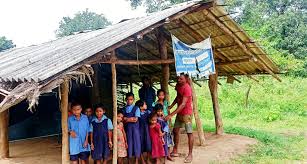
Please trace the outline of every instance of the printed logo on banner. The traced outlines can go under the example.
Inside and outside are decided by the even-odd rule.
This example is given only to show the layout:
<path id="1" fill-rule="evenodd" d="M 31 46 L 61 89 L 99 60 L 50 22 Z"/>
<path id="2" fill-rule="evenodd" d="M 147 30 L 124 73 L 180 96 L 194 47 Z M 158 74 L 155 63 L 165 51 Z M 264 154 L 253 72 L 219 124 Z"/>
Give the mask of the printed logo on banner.
<path id="1" fill-rule="evenodd" d="M 210 38 L 207 39 L 203 41 L 192 45 L 188 45 L 181 41 L 179 39 L 172 35 L 173 50 L 175 59 L 175 63 L 176 71 L 177 75 L 178 75 L 183 72 L 188 74 L 193 77 L 197 77 L 199 78 L 203 77 L 207 77 L 207 79 L 210 74 L 215 74 L 215 67 L 213 55 L 212 50 L 211 42 Z"/>

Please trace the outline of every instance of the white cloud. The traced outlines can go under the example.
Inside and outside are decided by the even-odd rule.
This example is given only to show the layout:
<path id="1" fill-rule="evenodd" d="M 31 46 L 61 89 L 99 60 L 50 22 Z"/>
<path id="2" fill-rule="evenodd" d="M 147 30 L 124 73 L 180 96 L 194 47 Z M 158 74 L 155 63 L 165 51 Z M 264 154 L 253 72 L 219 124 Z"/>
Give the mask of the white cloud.
<path id="1" fill-rule="evenodd" d="M 55 39 L 55 34 L 54 32 L 58 27 L 60 20 L 65 16 L 73 16 L 76 12 L 85 10 L 86 8 L 99 14 L 103 14 L 110 20 L 115 23 L 123 19 L 142 16 L 146 13 L 144 8 L 139 8 L 136 10 L 131 10 L 129 2 L 126 0 L 47 0 L 28 0 L 24 1 L 18 0 L 1 1 L 0 12 L 0 18 L 1 22 L 0 29 L 0 36 L 5 36 L 14 42 L 18 47 L 31 45 L 40 43 Z"/>

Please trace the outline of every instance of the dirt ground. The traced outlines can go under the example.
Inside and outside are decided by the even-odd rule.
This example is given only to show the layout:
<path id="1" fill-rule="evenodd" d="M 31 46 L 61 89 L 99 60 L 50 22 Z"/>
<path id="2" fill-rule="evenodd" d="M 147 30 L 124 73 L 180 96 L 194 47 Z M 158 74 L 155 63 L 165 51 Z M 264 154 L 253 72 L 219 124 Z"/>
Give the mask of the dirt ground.
<path id="1" fill-rule="evenodd" d="M 200 148 L 198 140 L 197 133 L 194 133 L 195 143 L 193 155 L 194 157 L 193 164 L 204 164 L 215 161 L 219 163 L 227 162 L 232 158 L 237 156 L 237 155 L 246 153 L 250 146 L 258 142 L 254 139 L 237 135 L 227 134 L 220 136 L 214 135 L 210 133 L 206 133 L 206 145 Z M 54 137 L 44 138 L 27 140 L 12 142 L 10 144 L 10 154 L 11 158 L 3 160 L 0 160 L 0 164 L 39 164 L 44 163 L 53 164 L 57 164 L 61 163 L 61 145 L 57 143 L 57 139 Z M 180 157 L 175 158 L 175 162 L 167 162 L 167 164 L 177 163 L 183 163 L 183 162 L 188 150 L 187 145 L 187 137 L 185 134 L 181 134 L 179 149 Z"/>

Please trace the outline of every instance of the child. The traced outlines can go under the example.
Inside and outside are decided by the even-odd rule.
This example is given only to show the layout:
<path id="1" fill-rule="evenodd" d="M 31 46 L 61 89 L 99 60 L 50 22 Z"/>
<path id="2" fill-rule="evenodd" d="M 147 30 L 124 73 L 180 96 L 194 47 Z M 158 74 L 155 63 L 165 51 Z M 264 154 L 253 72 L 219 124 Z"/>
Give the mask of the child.
<path id="1" fill-rule="evenodd" d="M 90 153 L 90 148 L 88 142 L 88 134 L 90 130 L 90 127 L 87 116 L 86 116 L 81 113 L 82 109 L 81 105 L 78 103 L 72 103 L 71 108 L 72 114 L 73 115 L 68 118 L 68 129 L 70 137 L 69 138 L 70 158 L 72 162 L 72 164 L 77 164 L 79 163 L 79 159 L 81 160 L 81 164 L 87 164 Z"/>
<path id="2" fill-rule="evenodd" d="M 164 147 L 165 155 L 166 156 L 168 160 L 173 161 L 173 160 L 170 155 L 169 150 L 170 144 L 171 146 L 173 145 L 173 141 L 170 133 L 168 124 L 164 119 L 163 113 L 164 114 L 163 110 L 163 106 L 161 104 L 157 104 L 154 109 L 157 114 L 158 118 L 158 122 L 161 126 L 163 134 L 163 136 L 165 143 Z"/>
<path id="3" fill-rule="evenodd" d="M 112 134 L 113 126 L 111 120 L 107 118 L 104 114 L 106 110 L 104 106 L 100 104 L 95 107 L 95 113 L 96 117 L 92 120 L 91 125 L 90 131 L 92 132 L 91 135 L 91 139 L 92 143 L 91 144 L 91 148 L 92 152 L 91 155 L 96 164 L 100 164 L 102 159 L 104 164 L 106 164 L 107 160 L 110 155 L 110 149 L 112 146 Z"/>
<path id="4" fill-rule="evenodd" d="M 160 159 L 165 156 L 164 147 L 163 145 L 165 144 L 164 141 L 164 140 L 162 137 L 163 134 L 162 133 L 160 124 L 157 121 L 157 115 L 158 114 L 155 113 L 151 114 L 151 115 L 149 119 L 150 121 L 150 136 L 152 143 L 152 158 L 156 159 L 156 164 L 160 163 Z"/>
<path id="5" fill-rule="evenodd" d="M 149 120 L 150 119 L 148 119 L 151 112 L 148 109 L 147 111 L 147 106 L 145 101 L 141 100 L 138 100 L 135 105 L 139 107 L 141 112 L 141 116 L 139 119 L 140 132 L 141 142 L 141 150 L 142 154 L 141 155 L 141 159 L 143 164 L 146 163 L 145 161 L 145 157 L 147 154 L 147 158 L 148 162 L 150 160 L 149 155 L 151 151 L 151 143 L 149 131 L 149 123 L 148 125 Z"/>
<path id="6" fill-rule="evenodd" d="M 93 116 L 93 111 L 91 107 L 87 107 L 86 109 L 85 107 L 84 113 L 88 118 L 89 122 L 91 123 L 94 117 Z"/>
<path id="7" fill-rule="evenodd" d="M 155 107 L 156 104 L 161 104 L 163 107 L 163 112 L 164 116 L 167 116 L 170 112 L 168 108 L 169 103 L 168 102 L 166 99 L 166 94 L 164 90 L 160 89 L 157 91 L 157 95 L 158 99 L 157 101 L 153 103 L 153 107 Z"/>
<path id="8" fill-rule="evenodd" d="M 93 112 L 91 107 L 86 107 L 84 111 L 83 110 L 83 114 L 85 114 L 88 118 L 90 125 L 94 117 L 93 116 Z M 91 137 L 90 138 L 89 136 L 88 141 L 91 145 L 92 141 L 91 143 Z M 89 135 L 90 137 L 90 132 Z"/>
<path id="9" fill-rule="evenodd" d="M 127 146 L 128 148 L 126 134 L 124 129 L 122 121 L 124 116 L 122 112 L 119 112 L 117 115 L 117 123 L 118 121 L 117 128 L 117 137 L 118 143 L 117 141 L 118 147 L 118 162 L 119 164 L 123 164 L 124 163 L 123 158 L 127 156 Z"/>
<path id="10" fill-rule="evenodd" d="M 128 150 L 128 158 L 131 160 L 132 157 L 135 157 L 136 164 L 138 163 L 138 159 L 140 158 L 141 152 L 140 134 L 139 127 L 139 123 L 138 119 L 140 118 L 140 109 L 136 106 L 133 105 L 134 99 L 134 94 L 130 92 L 126 94 L 126 104 L 127 102 L 126 108 L 125 106 L 123 110 L 124 118 L 125 128 L 127 136 Z"/>

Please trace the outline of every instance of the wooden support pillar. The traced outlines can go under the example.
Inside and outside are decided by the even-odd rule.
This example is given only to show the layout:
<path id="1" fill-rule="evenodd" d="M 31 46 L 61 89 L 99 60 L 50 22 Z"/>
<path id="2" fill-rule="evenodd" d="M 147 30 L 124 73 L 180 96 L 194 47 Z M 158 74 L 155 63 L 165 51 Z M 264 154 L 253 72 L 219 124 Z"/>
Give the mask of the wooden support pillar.
<path id="1" fill-rule="evenodd" d="M 9 119 L 9 113 L 8 109 L 1 112 L 0 113 L 0 159 L 7 158 L 9 158 L 9 144 L 8 135 Z"/>
<path id="2" fill-rule="evenodd" d="M 116 67 L 115 63 L 113 63 L 111 64 L 112 78 L 112 88 L 113 106 L 113 124 L 114 128 L 113 133 L 113 158 L 112 162 L 113 164 L 117 164 L 117 89 L 116 72 Z M 112 57 L 115 58 L 115 51 L 112 52 Z"/>
<path id="3" fill-rule="evenodd" d="M 217 77 L 218 77 L 217 72 L 216 74 L 210 75 L 209 76 L 209 83 L 208 83 L 212 100 L 214 114 L 215 118 L 216 134 L 220 134 L 219 135 L 224 133 L 222 119 L 220 112 L 218 100 L 218 93 L 217 88 L 218 84 Z"/>
<path id="4" fill-rule="evenodd" d="M 96 103 L 100 102 L 100 96 L 99 81 L 99 66 L 100 65 L 97 64 L 93 65 L 94 73 L 92 76 L 92 78 L 93 86 L 91 90 L 92 96 L 92 104 L 96 104 Z"/>
<path id="5" fill-rule="evenodd" d="M 194 86 L 192 79 L 190 82 L 192 90 L 193 107 L 193 111 L 196 125 L 199 138 L 200 145 L 203 146 L 205 145 L 205 140 L 203 128 L 200 117 L 199 117 L 197 97 Z"/>
<path id="6" fill-rule="evenodd" d="M 69 156 L 69 143 L 68 126 L 68 97 L 69 87 L 69 83 L 67 80 L 63 80 L 65 81 L 61 84 L 61 115 L 62 133 L 62 164 L 68 164 L 70 163 Z"/>
<path id="7" fill-rule="evenodd" d="M 161 58 L 162 61 L 168 59 L 167 48 L 167 40 L 164 35 L 162 27 L 159 27 L 157 31 L 156 36 L 158 41 L 158 45 L 159 51 Z M 162 64 L 162 74 L 161 85 L 161 89 L 165 91 L 166 93 L 166 98 L 168 102 L 169 100 L 169 91 L 168 86 L 170 75 L 169 68 L 169 64 Z"/>

